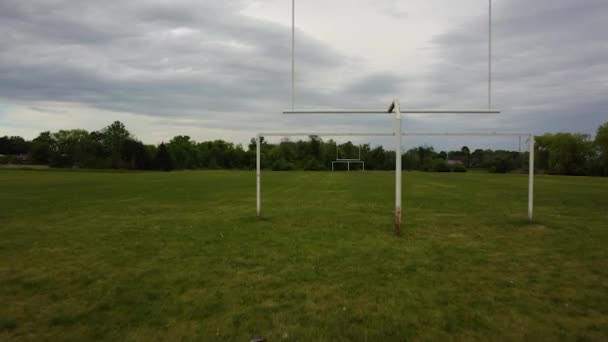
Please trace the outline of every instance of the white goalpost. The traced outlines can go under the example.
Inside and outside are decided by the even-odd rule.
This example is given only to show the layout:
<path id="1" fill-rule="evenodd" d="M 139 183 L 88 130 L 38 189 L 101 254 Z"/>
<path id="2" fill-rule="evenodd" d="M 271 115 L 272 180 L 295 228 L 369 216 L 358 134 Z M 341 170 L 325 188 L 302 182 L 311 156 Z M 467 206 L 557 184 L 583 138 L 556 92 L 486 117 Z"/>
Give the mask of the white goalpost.
<path id="1" fill-rule="evenodd" d="M 353 164 L 358 164 L 362 166 L 362 167 L 361 171 L 364 172 L 365 170 L 365 162 L 360 160 L 354 159 L 350 160 L 346 159 L 341 159 L 343 160 L 336 160 L 331 162 L 332 164 L 332 172 L 335 172 L 335 164 L 347 164 L 347 171 L 350 172 L 350 165 Z"/>
<path id="2" fill-rule="evenodd" d="M 402 136 L 407 135 L 474 135 L 478 136 L 523 135 L 530 136 L 530 170 L 528 216 L 532 221 L 533 207 L 533 164 L 534 158 L 533 153 L 534 137 L 528 133 L 402 133 L 402 114 L 499 114 L 501 111 L 492 108 L 492 0 L 488 0 L 489 4 L 488 37 L 488 88 L 487 101 L 488 107 L 484 109 L 401 109 L 399 100 L 395 99 L 390 105 L 388 110 L 337 110 L 333 109 L 325 110 L 301 110 L 295 108 L 295 0 L 292 0 L 292 42 L 291 47 L 292 51 L 291 70 L 291 109 L 282 112 L 287 115 L 319 115 L 330 114 L 353 115 L 383 114 L 394 115 L 394 131 L 390 133 L 361 132 L 357 133 L 303 133 L 299 132 L 265 133 L 259 133 L 256 138 L 256 148 L 257 216 L 261 217 L 261 164 L 260 160 L 261 154 L 261 138 L 273 136 L 313 136 L 370 137 L 393 136 L 395 140 L 395 156 L 402 156 Z M 402 204 L 402 158 L 397 157 L 395 165 L 395 205 L 394 220 L 395 232 L 398 236 L 401 230 Z"/>
<path id="3" fill-rule="evenodd" d="M 335 164 L 347 164 L 347 171 L 350 172 L 350 165 L 353 164 L 358 164 L 362 166 L 362 167 L 361 171 L 365 172 L 365 161 L 361 160 L 361 146 L 358 147 L 358 157 L 357 159 L 351 158 L 340 158 L 339 151 L 339 146 L 337 142 L 336 143 L 336 160 L 335 160 L 331 162 L 332 168 L 332 172 L 336 171 L 335 170 Z"/>
<path id="4" fill-rule="evenodd" d="M 457 133 L 447 132 L 403 132 L 398 136 L 399 142 L 402 136 L 458 136 L 481 137 L 498 137 L 502 136 L 507 137 L 518 137 L 527 136 L 529 140 L 528 191 L 528 220 L 532 223 L 534 212 L 534 162 L 535 158 L 534 153 L 534 148 L 535 142 L 534 135 L 530 133 L 506 132 L 461 132 Z M 261 137 L 303 137 L 307 136 L 328 137 L 385 137 L 396 136 L 396 133 L 368 133 L 364 132 L 354 133 L 326 133 L 280 132 L 275 132 L 271 133 L 259 133 L 256 137 L 256 188 L 257 210 L 257 216 L 261 218 Z M 400 182 L 401 176 L 397 176 L 398 182 L 396 182 L 396 208 L 401 208 L 401 195 Z M 400 154 L 396 154 L 396 163 L 401 165 L 401 158 L 397 157 Z M 398 169 L 396 173 L 400 175 L 403 171 Z"/>

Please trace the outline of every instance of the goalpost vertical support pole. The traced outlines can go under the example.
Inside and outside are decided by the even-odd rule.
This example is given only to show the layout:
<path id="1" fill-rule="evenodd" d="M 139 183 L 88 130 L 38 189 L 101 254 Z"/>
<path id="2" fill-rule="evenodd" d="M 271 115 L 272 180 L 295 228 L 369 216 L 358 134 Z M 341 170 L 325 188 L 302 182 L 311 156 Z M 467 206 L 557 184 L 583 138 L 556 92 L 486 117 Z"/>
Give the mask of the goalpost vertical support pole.
<path id="1" fill-rule="evenodd" d="M 291 109 L 294 110 L 295 102 L 295 0 L 292 0 L 292 47 L 291 45 L 292 51 L 292 59 L 291 64 L 292 62 L 291 85 Z"/>
<path id="2" fill-rule="evenodd" d="M 401 195 L 402 165 L 401 150 L 402 134 L 402 119 L 398 100 L 394 100 L 395 126 L 395 136 L 396 142 L 395 150 L 396 164 L 395 187 L 395 234 L 400 236 L 401 230 Z"/>
<path id="3" fill-rule="evenodd" d="M 529 177 L 528 210 L 528 217 L 530 222 L 534 221 L 533 220 L 533 213 L 534 191 L 534 163 L 535 141 L 535 137 L 531 133 L 529 143 Z"/>
<path id="4" fill-rule="evenodd" d="M 256 141 L 256 189 L 257 211 L 257 216 L 261 218 L 261 145 L 261 136 L 257 134 Z"/>
<path id="5" fill-rule="evenodd" d="M 492 0 L 489 0 L 488 23 L 488 109 L 492 108 L 492 54 L 493 50 L 492 41 Z"/>

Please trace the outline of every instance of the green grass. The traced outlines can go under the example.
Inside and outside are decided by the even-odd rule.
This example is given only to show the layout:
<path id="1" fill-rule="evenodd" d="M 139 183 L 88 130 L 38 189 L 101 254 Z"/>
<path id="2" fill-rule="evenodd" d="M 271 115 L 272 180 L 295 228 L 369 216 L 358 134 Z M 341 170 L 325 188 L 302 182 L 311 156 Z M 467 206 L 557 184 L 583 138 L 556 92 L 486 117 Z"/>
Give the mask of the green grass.
<path id="1" fill-rule="evenodd" d="M 536 223 L 527 224 L 527 177 L 523 175 L 404 173 L 404 235 L 399 239 L 392 235 L 394 174 L 389 172 L 345 173 L 265 172 L 263 180 L 263 219 L 255 218 L 255 178 L 252 172 L 122 173 L 0 170 L 0 340 L 165 340 L 246 341 L 257 335 L 272 341 L 402 340 L 608 340 L 608 179 L 537 176 Z"/>

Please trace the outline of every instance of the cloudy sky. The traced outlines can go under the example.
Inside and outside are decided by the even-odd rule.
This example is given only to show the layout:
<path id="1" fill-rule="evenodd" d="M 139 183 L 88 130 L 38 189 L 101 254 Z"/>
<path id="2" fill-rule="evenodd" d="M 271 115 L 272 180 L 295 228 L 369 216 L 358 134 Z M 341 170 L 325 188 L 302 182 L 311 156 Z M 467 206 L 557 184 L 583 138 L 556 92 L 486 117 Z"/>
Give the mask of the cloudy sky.
<path id="1" fill-rule="evenodd" d="M 291 0 L 138 0 L 124 1 L 0 0 L 0 135 L 19 135 L 32 139 L 41 131 L 74 128 L 99 129 L 119 119 L 140 139 L 149 144 L 168 140 L 176 134 L 187 134 L 197 140 L 222 139 L 245 143 L 259 131 L 391 131 L 391 116 L 312 116 L 300 117 L 280 115 L 290 105 L 291 45 Z M 296 107 L 303 109 L 383 109 L 396 97 L 406 108 L 483 108 L 487 106 L 487 0 L 296 0 Z M 404 121 L 404 130 L 413 131 L 527 131 L 537 133 L 565 131 L 593 133 L 598 125 L 608 120 L 608 0 L 494 0 L 494 106 L 504 112 L 496 116 L 450 116 L 410 115 Z M 475 138 L 409 138 L 404 144 L 430 143 L 438 147 L 479 146 L 517 148 L 516 139 L 482 140 Z M 390 146 L 388 140 L 362 139 Z"/>

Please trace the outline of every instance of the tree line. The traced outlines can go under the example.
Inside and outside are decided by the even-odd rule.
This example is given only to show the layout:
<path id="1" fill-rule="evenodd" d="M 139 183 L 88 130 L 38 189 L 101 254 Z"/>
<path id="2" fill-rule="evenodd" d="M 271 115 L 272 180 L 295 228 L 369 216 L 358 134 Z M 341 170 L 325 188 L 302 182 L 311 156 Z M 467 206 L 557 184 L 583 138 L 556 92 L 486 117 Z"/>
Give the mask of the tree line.
<path id="1" fill-rule="evenodd" d="M 221 140 L 197 142 L 185 135 L 176 136 L 168 142 L 157 145 L 145 144 L 135 138 L 121 122 L 117 121 L 102 129 L 90 132 L 80 129 L 41 132 L 35 139 L 29 141 L 17 136 L 0 136 L 0 164 L 32 164 L 63 168 L 119 169 L 146 170 L 205 169 L 254 169 L 256 145 L 253 138 L 247 146 Z M 272 144 L 261 138 L 262 168 L 279 171 L 300 170 L 310 170 L 319 171 L 331 169 L 331 162 L 336 159 L 338 150 L 341 158 L 362 158 L 367 170 L 393 170 L 395 163 L 395 153 L 380 146 L 373 147 L 369 144 L 356 145 L 351 142 L 340 144 L 331 139 L 325 141 L 313 135 L 304 140 L 283 139 L 280 143 Z M 536 136 L 536 170 L 549 174 L 572 175 L 608 176 L 608 123 L 599 127 L 594 139 L 585 134 L 561 133 Z M 471 150 L 467 145 L 456 151 L 436 151 L 431 145 L 411 148 L 402 155 L 403 169 L 442 172 L 464 172 L 468 169 L 485 169 L 493 172 L 502 173 L 528 170 L 528 152 L 482 149 Z"/>

